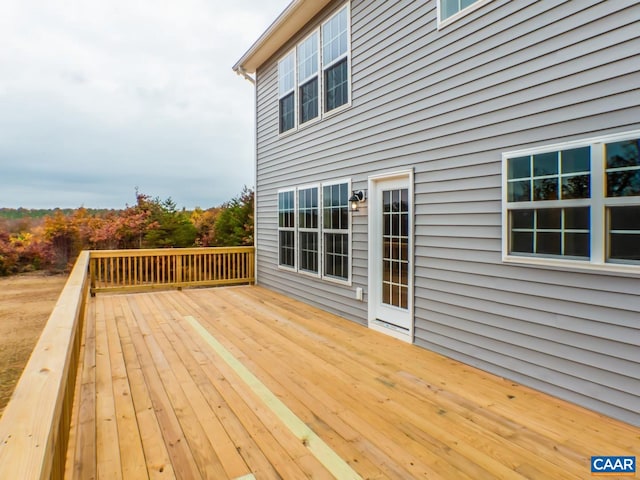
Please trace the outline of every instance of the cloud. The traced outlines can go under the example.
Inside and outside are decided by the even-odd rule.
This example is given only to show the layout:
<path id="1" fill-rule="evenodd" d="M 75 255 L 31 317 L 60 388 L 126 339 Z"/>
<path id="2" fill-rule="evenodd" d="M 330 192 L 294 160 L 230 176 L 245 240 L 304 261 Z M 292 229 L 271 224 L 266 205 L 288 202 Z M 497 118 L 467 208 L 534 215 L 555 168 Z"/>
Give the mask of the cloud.
<path id="1" fill-rule="evenodd" d="M 0 3 L 0 117 L 0 207 L 100 207 L 119 208 L 132 201 L 135 187 L 152 196 L 171 197 L 181 206 L 214 206 L 238 194 L 244 184 L 253 185 L 253 87 L 230 70 L 233 64 L 287 5 L 287 0 L 238 0 L 234 2 L 187 0 L 179 2 L 141 0 L 60 0 L 53 2 L 34 0 L 5 0 Z"/>

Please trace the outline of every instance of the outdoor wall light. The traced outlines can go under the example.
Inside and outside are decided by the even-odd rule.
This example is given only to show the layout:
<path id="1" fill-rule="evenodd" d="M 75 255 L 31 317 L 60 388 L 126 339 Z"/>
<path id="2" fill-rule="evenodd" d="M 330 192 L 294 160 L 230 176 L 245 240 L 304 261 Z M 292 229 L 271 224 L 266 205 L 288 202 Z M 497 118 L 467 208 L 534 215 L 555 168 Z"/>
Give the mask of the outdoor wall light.
<path id="1" fill-rule="evenodd" d="M 360 190 L 361 191 L 356 191 L 354 190 L 351 197 L 349 199 L 350 209 L 353 213 L 354 212 L 358 211 L 359 203 L 365 200 L 365 196 L 364 191 Z"/>

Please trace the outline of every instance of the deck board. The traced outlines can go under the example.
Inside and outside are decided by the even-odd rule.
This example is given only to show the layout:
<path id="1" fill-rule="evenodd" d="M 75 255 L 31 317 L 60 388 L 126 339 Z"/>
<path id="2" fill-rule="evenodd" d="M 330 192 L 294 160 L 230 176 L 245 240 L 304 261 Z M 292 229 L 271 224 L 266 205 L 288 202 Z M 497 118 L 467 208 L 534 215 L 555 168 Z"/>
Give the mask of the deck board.
<path id="1" fill-rule="evenodd" d="M 589 478 L 591 455 L 640 455 L 640 429 L 633 427 L 414 346 L 403 343 L 258 286 L 97 296 L 90 300 L 72 431 L 66 478 L 189 478 L 236 479 L 252 474 L 258 479 L 332 478 L 329 465 L 293 433 L 278 415 L 184 318 L 193 317 L 226 350 L 361 478 L 436 478 L 449 479 L 506 478 Z"/>

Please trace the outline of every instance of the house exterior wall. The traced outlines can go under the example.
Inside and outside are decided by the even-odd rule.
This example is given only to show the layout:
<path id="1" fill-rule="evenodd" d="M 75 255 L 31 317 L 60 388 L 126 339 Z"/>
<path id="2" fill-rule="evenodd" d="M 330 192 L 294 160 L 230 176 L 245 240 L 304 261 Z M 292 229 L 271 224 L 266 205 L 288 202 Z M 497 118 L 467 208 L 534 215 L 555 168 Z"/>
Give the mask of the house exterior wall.
<path id="1" fill-rule="evenodd" d="M 280 189 L 348 178 L 353 189 L 366 189 L 369 176 L 393 170 L 414 169 L 414 284 L 415 344 L 639 426 L 640 422 L 640 269 L 626 273 L 509 264 L 502 261 L 501 240 L 501 153 L 640 129 L 640 4 L 634 0 L 584 1 L 578 2 L 494 0 L 441 29 L 437 28 L 435 1 L 386 2 L 351 0 L 351 107 L 289 135 L 278 135 L 278 58 L 345 2 L 335 2 L 257 72 L 257 150 L 256 219 L 257 271 L 259 283 L 360 323 L 367 325 L 368 251 L 366 210 L 352 215 L 352 260 L 351 285 L 341 284 L 278 268 L 277 193 Z M 355 289 L 364 288 L 364 301 L 356 300 Z"/>

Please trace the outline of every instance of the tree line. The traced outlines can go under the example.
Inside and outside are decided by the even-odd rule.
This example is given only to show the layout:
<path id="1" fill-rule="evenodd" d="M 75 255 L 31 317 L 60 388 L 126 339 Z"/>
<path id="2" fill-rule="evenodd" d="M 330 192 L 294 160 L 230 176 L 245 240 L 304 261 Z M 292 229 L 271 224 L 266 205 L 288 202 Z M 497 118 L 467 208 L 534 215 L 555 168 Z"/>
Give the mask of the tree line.
<path id="1" fill-rule="evenodd" d="M 136 203 L 121 210 L 99 210 L 82 208 L 46 210 L 0 209 L 0 276 L 37 270 L 66 271 L 71 267 L 82 250 L 185 247 L 230 246 L 253 245 L 253 217 L 254 191 L 244 186 L 241 194 L 220 206 L 207 209 L 197 208 L 191 211 L 179 209 L 170 197 L 164 200 L 136 191 Z"/>

